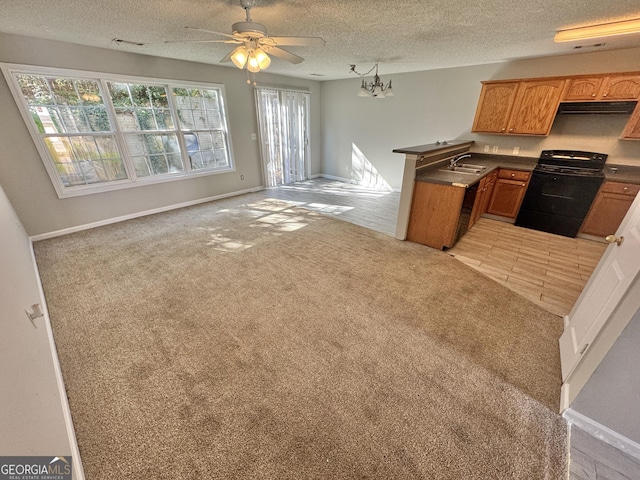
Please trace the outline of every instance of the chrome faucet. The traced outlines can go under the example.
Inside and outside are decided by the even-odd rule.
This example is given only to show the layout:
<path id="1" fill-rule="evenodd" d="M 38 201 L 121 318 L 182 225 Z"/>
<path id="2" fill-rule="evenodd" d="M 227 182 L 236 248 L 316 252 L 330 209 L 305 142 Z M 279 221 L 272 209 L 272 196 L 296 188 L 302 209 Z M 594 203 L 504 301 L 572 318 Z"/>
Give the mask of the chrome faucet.
<path id="1" fill-rule="evenodd" d="M 470 153 L 463 153 L 455 156 L 451 158 L 449 166 L 450 169 L 454 169 L 459 161 L 464 158 L 472 157 Z"/>

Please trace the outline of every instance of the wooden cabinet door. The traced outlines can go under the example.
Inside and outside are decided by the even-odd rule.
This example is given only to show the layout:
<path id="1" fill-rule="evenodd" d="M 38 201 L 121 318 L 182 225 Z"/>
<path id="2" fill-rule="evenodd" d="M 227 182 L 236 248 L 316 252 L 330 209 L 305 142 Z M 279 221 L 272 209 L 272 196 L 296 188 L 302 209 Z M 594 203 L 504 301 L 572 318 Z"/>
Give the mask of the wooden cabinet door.
<path id="1" fill-rule="evenodd" d="M 581 228 L 581 232 L 589 234 L 603 237 L 616 232 L 637 194 L 640 189 L 640 185 L 628 184 L 616 182 L 605 182 L 601 188 L 593 203 Z"/>
<path id="2" fill-rule="evenodd" d="M 564 86 L 565 79 L 557 80 L 527 81 L 520 83 L 508 127 L 507 133 L 526 135 L 548 135 L 557 111 Z"/>
<path id="3" fill-rule="evenodd" d="M 488 210 L 489 203 L 491 199 L 495 186 L 496 180 L 498 175 L 498 171 L 496 170 L 490 174 L 486 177 L 485 194 L 483 197 L 483 201 L 480 207 L 480 215 L 487 212 Z"/>
<path id="4" fill-rule="evenodd" d="M 488 213 L 515 219 L 517 215 L 526 191 L 527 182 L 519 180 L 515 180 L 498 178 L 495 185 L 494 190 L 488 208 Z"/>
<path id="5" fill-rule="evenodd" d="M 453 246 L 457 231 L 458 223 L 466 189 L 462 187 L 458 187 L 415 181 L 414 191 L 407 233 L 407 240 L 440 249 Z"/>
<path id="6" fill-rule="evenodd" d="M 637 100 L 640 96 L 640 76 L 608 76 L 605 80 L 601 96 L 602 100 Z"/>
<path id="7" fill-rule="evenodd" d="M 476 222 L 480 216 L 482 212 L 482 205 L 486 196 L 486 191 L 487 177 L 485 177 L 480 180 L 473 207 L 470 217 L 468 226 L 469 230 Z"/>
<path id="8" fill-rule="evenodd" d="M 622 133 L 620 138 L 624 139 L 633 140 L 640 140 L 640 103 L 639 101 L 624 129 Z"/>
<path id="9" fill-rule="evenodd" d="M 519 82 L 510 82 L 508 83 L 484 83 L 482 87 L 481 93 L 472 129 L 473 132 L 497 133 L 505 133 L 514 102 Z"/>
<path id="10" fill-rule="evenodd" d="M 600 91 L 605 77 L 595 77 L 593 78 L 572 78 L 568 79 L 562 98 L 563 101 L 585 101 L 596 100 Z"/>

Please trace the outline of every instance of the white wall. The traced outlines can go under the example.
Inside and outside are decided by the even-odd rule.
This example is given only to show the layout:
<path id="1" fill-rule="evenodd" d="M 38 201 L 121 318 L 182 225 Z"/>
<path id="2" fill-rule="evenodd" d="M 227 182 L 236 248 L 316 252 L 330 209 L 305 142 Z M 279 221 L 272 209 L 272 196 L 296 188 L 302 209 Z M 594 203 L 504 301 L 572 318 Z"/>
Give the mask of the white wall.
<path id="1" fill-rule="evenodd" d="M 572 409 L 588 417 L 633 441 L 640 444 L 640 409 L 638 405 L 640 398 L 640 375 L 638 375 L 638 365 L 640 365 L 640 310 L 638 310 L 609 351 L 571 406 Z"/>
<path id="2" fill-rule="evenodd" d="M 360 78 L 322 82 L 322 111 L 323 173 L 350 178 L 352 144 L 356 145 L 392 187 L 398 188 L 401 183 L 403 155 L 391 153 L 393 149 L 451 139 L 468 139 L 477 141 L 472 150 L 481 152 L 483 145 L 498 146 L 500 154 L 512 154 L 514 146 L 520 147 L 520 155 L 537 158 L 543 149 L 576 149 L 609 153 L 609 162 L 640 165 L 640 142 L 617 139 L 630 115 L 614 115 L 558 116 L 548 138 L 471 134 L 471 129 L 483 80 L 489 80 L 596 73 L 603 73 L 640 70 L 640 48 L 615 51 L 521 60 L 495 64 L 437 70 L 387 76 L 384 72 L 384 64 L 379 66 L 382 81 L 393 80 L 394 97 L 382 99 L 356 97 Z"/>
<path id="3" fill-rule="evenodd" d="M 8 88 L 4 77 L 0 74 L 0 142 L 3 152 L 3 160 L 0 164 L 0 182 L 29 234 L 35 235 L 214 196 L 263 186 L 258 142 L 251 140 L 251 133 L 258 132 L 253 88 L 246 84 L 246 73 L 234 67 L 223 67 L 161 58 L 5 34 L 0 34 L 0 62 L 35 65 L 203 82 L 222 83 L 225 88 L 236 171 L 227 173 L 65 199 L 58 199 L 37 151 Z M 262 86 L 280 86 L 311 91 L 311 174 L 320 173 L 321 157 L 320 128 L 320 90 L 318 82 L 260 73 L 256 79 Z"/>
<path id="4" fill-rule="evenodd" d="M 31 324 L 24 310 L 37 303 L 43 304 L 32 256 L 30 242 L 3 190 L 0 186 L 0 332 L 0 429 L 0 456 L 13 455 L 68 456 L 72 452 L 66 430 L 61 399 L 56 381 L 53 359 L 44 318 L 35 319 L 36 328 Z M 0 161 L 7 161 L 6 157 L 0 155 Z"/>

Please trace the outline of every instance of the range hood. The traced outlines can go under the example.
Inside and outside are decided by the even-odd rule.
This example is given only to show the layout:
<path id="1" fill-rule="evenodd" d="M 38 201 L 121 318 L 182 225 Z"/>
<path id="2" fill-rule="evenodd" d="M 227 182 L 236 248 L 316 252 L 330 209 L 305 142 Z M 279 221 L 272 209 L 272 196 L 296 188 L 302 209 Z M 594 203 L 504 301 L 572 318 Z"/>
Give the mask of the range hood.
<path id="1" fill-rule="evenodd" d="M 612 102 L 574 102 L 560 103 L 557 114 L 631 114 L 636 107 L 637 101 L 614 101 Z"/>

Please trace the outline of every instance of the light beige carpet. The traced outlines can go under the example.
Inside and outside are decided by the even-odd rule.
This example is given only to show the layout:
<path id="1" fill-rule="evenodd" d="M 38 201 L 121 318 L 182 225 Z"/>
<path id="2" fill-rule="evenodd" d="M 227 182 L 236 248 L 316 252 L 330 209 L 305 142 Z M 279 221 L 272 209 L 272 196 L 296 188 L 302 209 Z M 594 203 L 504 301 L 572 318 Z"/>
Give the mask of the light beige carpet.
<path id="1" fill-rule="evenodd" d="M 285 479 L 330 478 L 423 479 L 561 479 L 565 472 L 565 425 L 557 412 L 560 383 L 558 340 L 562 321 L 443 253 L 301 209 L 255 194 L 142 218 L 40 242 L 34 244 L 87 479 L 145 479 L 262 478 Z"/>

